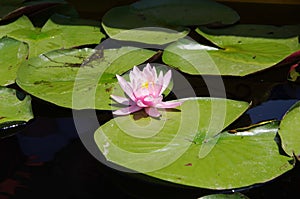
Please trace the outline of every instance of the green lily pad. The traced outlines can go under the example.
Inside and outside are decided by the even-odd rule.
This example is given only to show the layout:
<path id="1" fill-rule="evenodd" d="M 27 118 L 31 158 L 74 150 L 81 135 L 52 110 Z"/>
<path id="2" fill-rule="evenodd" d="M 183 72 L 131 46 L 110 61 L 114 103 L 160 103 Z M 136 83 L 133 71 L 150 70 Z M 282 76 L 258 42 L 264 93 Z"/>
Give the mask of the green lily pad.
<path id="1" fill-rule="evenodd" d="M 190 157 L 199 160 L 200 149 L 200 145 L 196 144 L 197 148 L 193 147 L 193 143 L 198 134 L 204 135 L 207 144 L 211 146 L 211 139 L 218 135 L 222 130 L 236 119 L 248 108 L 249 104 L 245 102 L 218 98 L 187 98 L 183 104 L 176 110 L 172 110 L 162 111 L 162 115 L 160 119 L 154 119 L 150 117 L 141 117 L 139 112 L 128 116 L 116 117 L 103 125 L 94 133 L 95 140 L 99 148 L 107 160 L 127 168 L 133 170 L 151 175 L 158 175 L 157 172 L 164 170 L 175 164 L 178 168 L 184 165 L 190 162 L 178 162 L 182 155 L 188 155 L 191 147 L 198 152 Z M 196 180 L 199 174 L 194 171 L 186 175 Z M 178 178 L 174 175 L 171 182 Z M 158 176 L 159 178 L 167 180 L 166 178 Z M 193 182 L 184 182 L 188 184 Z M 178 170 L 175 172 L 182 172 Z"/>
<path id="2" fill-rule="evenodd" d="M 191 74 L 221 75 L 238 76 L 243 76 L 269 68 L 280 62 L 288 56 L 299 49 L 298 39 L 297 37 L 285 38 L 262 38 L 258 37 L 236 36 L 234 35 L 239 29 L 246 30 L 245 27 L 234 26 L 234 27 L 226 29 L 226 33 L 230 32 L 232 35 L 222 35 L 225 31 L 224 29 L 209 30 L 209 34 L 205 32 L 209 29 L 197 29 L 198 33 L 216 45 L 215 47 L 200 44 L 194 41 L 182 39 L 172 44 L 165 49 L 163 56 L 163 61 L 169 65 L 175 67 L 184 72 Z M 210 33 L 214 31 L 214 35 Z"/>
<path id="3" fill-rule="evenodd" d="M 278 122 L 274 121 L 240 131 L 234 134 L 226 132 L 222 132 L 218 138 L 217 142 L 212 150 L 206 157 L 199 159 L 197 155 L 203 141 L 203 137 L 201 133 L 191 146 L 179 159 L 169 166 L 146 174 L 148 175 L 168 181 L 181 184 L 198 187 L 213 189 L 229 189 L 249 186 L 254 184 L 267 182 L 279 176 L 293 168 L 294 163 L 293 158 L 282 155 L 279 150 L 278 145 L 274 139 L 278 130 Z"/>
<path id="4" fill-rule="evenodd" d="M 291 156 L 295 155 L 300 161 L 300 140 L 298 139 L 299 135 L 299 131 L 297 127 L 298 126 L 300 125 L 299 116 L 300 118 L 300 102 L 298 102 L 294 104 L 284 116 L 280 124 L 280 127 L 279 134 L 282 142 L 282 146 L 285 152 Z"/>
<path id="5" fill-rule="evenodd" d="M 117 90 L 123 94 L 121 88 L 117 89 L 118 83 L 115 75 L 124 73 L 134 66 L 142 63 L 154 55 L 157 52 L 131 47 L 124 47 L 119 49 L 96 50 L 87 48 L 83 49 L 69 49 L 52 51 L 30 59 L 20 66 L 17 76 L 17 84 L 23 89 L 29 93 L 37 97 L 63 107 L 78 109 L 93 108 L 111 110 L 111 102 L 110 96 L 113 92 L 119 95 Z"/>
<path id="6" fill-rule="evenodd" d="M 9 38 L 3 38 L 1 39 L 0 40 L 0 86 L 5 86 L 11 84 L 15 82 L 17 70 L 21 63 L 27 58 L 28 54 L 28 45 L 22 42 Z"/>
<path id="7" fill-rule="evenodd" d="M 0 127 L 3 128 L 7 124 L 11 124 L 11 122 L 27 122 L 33 118 L 33 115 L 31 107 L 31 98 L 29 95 L 25 95 L 13 89 L 8 88 L 4 87 L 0 87 Z"/>
<path id="8" fill-rule="evenodd" d="M 142 0 L 127 6 L 115 7 L 108 11 L 102 18 L 102 25 L 107 34 L 114 39 L 139 42 L 150 44 L 164 44 L 172 42 L 184 37 L 190 32 L 189 28 L 183 28 L 187 26 L 218 23 L 219 24 L 232 24 L 239 20 L 239 16 L 235 11 L 228 7 L 210 0 L 200 1 L 193 0 L 183 1 L 166 0 L 162 1 L 156 1 Z"/>
<path id="9" fill-rule="evenodd" d="M 8 36 L 8 33 L 15 31 L 15 30 L 24 29 L 34 30 L 34 27 L 31 22 L 28 18 L 29 17 L 24 16 L 19 18 L 15 21 L 6 25 L 1 25 L 0 28 L 0 37 Z"/>
<path id="10" fill-rule="evenodd" d="M 2 30 L 0 36 L 8 36 L 21 41 L 28 43 L 30 52 L 28 57 L 32 57 L 52 50 L 58 49 L 62 49 L 74 47 L 91 44 L 99 44 L 101 40 L 105 37 L 100 31 L 99 25 L 94 21 L 72 18 L 59 17 L 58 15 L 53 15 L 42 28 L 35 28 L 30 21 L 25 15 L 16 21 L 8 25 L 0 26 L 0 30 Z"/>
<path id="11" fill-rule="evenodd" d="M 128 6 L 124 6 L 118 7 L 112 9 L 105 14 L 102 19 L 102 26 L 107 34 L 113 39 L 129 41 L 140 42 L 150 44 L 164 44 L 169 43 L 178 39 L 186 36 L 189 32 L 189 28 L 177 27 L 169 27 L 161 23 L 154 20 L 150 17 L 149 18 L 145 17 L 132 7 Z"/>

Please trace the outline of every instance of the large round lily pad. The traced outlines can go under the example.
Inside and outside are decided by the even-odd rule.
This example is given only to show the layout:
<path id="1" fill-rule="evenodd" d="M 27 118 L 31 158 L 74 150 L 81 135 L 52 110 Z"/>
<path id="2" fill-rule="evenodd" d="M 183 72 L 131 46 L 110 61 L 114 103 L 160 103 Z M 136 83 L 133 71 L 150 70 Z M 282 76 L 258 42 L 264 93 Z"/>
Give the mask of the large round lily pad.
<path id="1" fill-rule="evenodd" d="M 189 32 L 189 28 L 179 27 L 170 27 L 161 23 L 150 17 L 143 16 L 140 12 L 133 8 L 129 6 L 123 6 L 121 7 L 117 7 L 112 9 L 105 14 L 102 19 L 102 25 L 107 34 L 113 39 L 129 41 L 140 42 L 150 44 L 164 44 L 169 43 L 178 39 L 186 36 Z"/>
<path id="2" fill-rule="evenodd" d="M 165 49 L 163 56 L 163 61 L 169 65 L 177 68 L 187 73 L 193 74 L 220 75 L 243 76 L 269 68 L 279 63 L 291 54 L 299 50 L 298 37 L 282 38 L 275 38 L 259 37 L 264 34 L 266 34 L 261 31 L 266 29 L 254 30 L 252 34 L 251 31 L 247 31 L 249 36 L 238 36 L 247 30 L 251 29 L 252 26 L 237 26 L 239 25 L 228 28 L 211 30 L 206 28 L 197 29 L 197 32 L 215 45 L 216 46 L 207 46 L 188 39 L 182 39 L 172 44 Z M 278 37 L 283 34 L 278 33 Z M 239 32 L 240 29 L 242 33 Z"/>
<path id="3" fill-rule="evenodd" d="M 197 156 L 199 149 L 203 143 L 203 136 L 199 135 L 198 139 L 191 146 L 177 161 L 167 167 L 161 169 L 147 174 L 154 177 L 181 184 L 212 189 L 230 189 L 248 186 L 269 181 L 279 176 L 293 168 L 293 158 L 281 154 L 279 150 L 279 144 L 275 141 L 276 134 L 278 130 L 278 122 L 271 122 L 260 126 L 256 126 L 252 128 L 244 129 L 234 134 L 226 132 L 222 132 L 212 150 L 206 157 L 199 159 Z"/>
<path id="4" fill-rule="evenodd" d="M 120 117 L 116 117 L 100 127 L 95 133 L 95 140 L 99 148 L 108 161 L 132 170 L 144 173 L 147 175 L 171 182 L 197 187 L 215 189 L 229 189 L 248 186 L 253 184 L 266 182 L 275 178 L 293 168 L 293 158 L 285 155 L 281 154 L 276 136 L 279 125 L 279 121 L 271 121 L 235 130 L 220 132 L 237 118 L 248 108 L 248 104 L 244 102 L 223 99 L 207 98 L 194 98 L 185 102 L 179 109 L 181 111 L 169 111 L 165 112 L 160 120 L 155 120 L 151 118 L 138 118 L 139 113 L 127 116 Z M 224 102 L 227 106 L 224 120 L 224 124 L 222 128 L 212 134 L 213 136 L 207 138 L 207 132 L 210 124 L 218 124 L 224 113 L 211 108 L 213 103 L 219 104 L 221 107 Z M 201 151 L 204 145 L 211 145 L 211 151 L 204 156 L 200 157 Z M 148 133 L 149 137 L 138 137 L 139 132 L 143 134 Z"/>
<path id="5" fill-rule="evenodd" d="M 95 139 L 99 148 L 107 160 L 121 166 L 164 180 L 185 185 L 214 189 L 229 189 L 248 186 L 253 184 L 266 182 L 275 178 L 293 168 L 293 158 L 285 155 L 281 154 L 276 136 L 278 129 L 278 121 L 271 121 L 235 130 L 220 132 L 237 118 L 248 108 L 248 104 L 244 102 L 224 99 L 206 98 L 194 98 L 187 101 L 180 107 L 180 111 L 167 111 L 160 120 L 156 120 L 149 118 L 136 119 L 138 114 L 121 117 L 116 117 L 100 127 L 95 133 Z M 210 109 L 213 102 L 219 105 L 226 104 L 225 121 L 223 127 L 207 138 L 207 130 L 210 124 L 218 124 L 224 115 L 223 111 L 216 111 L 219 109 Z M 199 157 L 204 145 L 212 145 L 212 150 L 203 157 Z M 148 138 L 142 138 L 138 137 L 138 132 L 150 134 Z M 140 130 L 135 130 L 136 125 Z M 155 129 L 151 124 L 155 124 Z"/>
<path id="6" fill-rule="evenodd" d="M 193 25 L 214 24 L 232 24 L 239 20 L 238 14 L 230 8 L 224 5 L 208 0 L 199 1 L 193 0 L 184 1 L 172 0 L 155 1 L 143 0 L 127 6 L 115 7 L 108 11 L 102 18 L 102 25 L 107 34 L 112 38 L 120 40 L 133 41 L 151 44 L 165 44 L 176 40 L 185 36 L 189 33 L 189 29 L 184 27 Z"/>
<path id="7" fill-rule="evenodd" d="M 24 90 L 37 97 L 63 107 L 78 109 L 93 108 L 111 110 L 111 101 L 110 96 L 115 90 L 115 86 L 118 85 L 115 75 L 124 73 L 134 66 L 144 62 L 157 52 L 131 47 L 123 47 L 118 49 L 96 50 L 87 48 L 81 49 L 76 49 L 58 50 L 43 54 L 37 57 L 32 58 L 22 64 L 18 71 L 16 83 Z"/>

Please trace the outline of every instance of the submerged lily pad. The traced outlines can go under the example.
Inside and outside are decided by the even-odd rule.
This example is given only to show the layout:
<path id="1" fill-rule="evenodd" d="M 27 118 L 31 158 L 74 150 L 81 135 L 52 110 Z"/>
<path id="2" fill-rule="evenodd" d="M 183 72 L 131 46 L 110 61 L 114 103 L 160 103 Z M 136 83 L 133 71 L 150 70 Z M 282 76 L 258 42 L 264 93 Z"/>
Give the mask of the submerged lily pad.
<path id="1" fill-rule="evenodd" d="M 142 63 L 154 55 L 157 52 L 131 47 L 124 47 L 119 49 L 96 50 L 87 48 L 83 49 L 69 49 L 52 51 L 30 59 L 22 64 L 17 75 L 17 84 L 24 90 L 37 97 L 63 107 L 78 109 L 93 108 L 111 110 L 111 101 L 110 96 L 115 90 L 117 84 L 116 74 L 122 74 L 134 66 Z"/>
<path id="2" fill-rule="evenodd" d="M 196 1 L 197 0 L 179 1 L 170 0 L 156 1 L 142 0 L 127 6 L 115 7 L 108 11 L 102 18 L 102 25 L 107 34 L 112 38 L 120 40 L 133 41 L 151 44 L 164 44 L 169 43 L 185 36 L 189 33 L 189 29 L 182 27 L 195 25 L 214 24 L 232 24 L 239 20 L 239 16 L 235 11 L 228 7 L 210 0 Z"/>
<path id="3" fill-rule="evenodd" d="M 2 0 L 4 1 L 0 1 L 0 21 L 4 18 L 11 12 L 19 8 L 21 5 L 25 0 L 10 0 L 12 1 L 6 0 Z"/>
<path id="4" fill-rule="evenodd" d="M 266 38 L 258 37 L 236 36 L 239 29 L 246 30 L 245 27 L 234 26 L 229 28 L 212 30 L 205 28 L 197 29 L 198 33 L 210 41 L 215 45 L 214 47 L 200 44 L 194 41 L 182 39 L 166 48 L 163 55 L 163 61 L 167 64 L 177 68 L 184 72 L 192 74 L 220 75 L 243 76 L 269 68 L 280 62 L 291 54 L 299 49 L 298 39 L 297 37 L 285 38 Z M 222 35 L 226 33 L 230 33 L 233 35 Z"/>
<path id="5" fill-rule="evenodd" d="M 279 133 L 284 151 L 291 156 L 295 155 L 300 161 L 300 140 L 298 139 L 300 134 L 298 127 L 300 124 L 300 119 L 299 121 L 300 115 L 300 102 L 298 102 L 294 104 L 284 116 L 280 124 L 280 128 Z"/>
<path id="6" fill-rule="evenodd" d="M 47 0 L 45 1 L 41 0 L 42 1 L 35 0 L 31 1 L 19 0 L 1 0 L 0 3 L 0 21 L 3 20 L 8 20 L 13 18 L 18 17 L 24 14 L 32 14 L 40 11 L 44 9 L 49 9 L 49 7 L 53 7 L 59 5 L 66 4 L 66 2 L 62 0 Z"/>
<path id="7" fill-rule="evenodd" d="M 27 122 L 33 118 L 33 115 L 31 107 L 31 97 L 28 95 L 26 95 L 17 91 L 16 90 L 4 87 L 0 87 L 0 129 L 4 128 L 11 125 L 14 123 Z M 3 136 L 2 134 L 1 137 Z"/>
<path id="8" fill-rule="evenodd" d="M 290 25 L 276 26 L 270 25 L 250 24 L 237 24 L 239 25 L 235 25 L 225 28 L 214 28 L 216 29 L 210 28 L 200 27 L 199 29 L 207 34 L 216 36 L 219 35 L 226 36 L 224 35 L 231 36 L 247 37 L 262 38 L 268 38 L 272 39 L 279 38 L 277 39 L 284 38 L 289 38 L 294 37 L 300 35 L 300 24 L 296 25 Z"/>
<path id="9" fill-rule="evenodd" d="M 1 31 L 0 36 L 8 36 L 21 41 L 28 43 L 30 52 L 28 57 L 32 57 L 52 50 L 68 48 L 91 44 L 99 44 L 101 40 L 105 37 L 103 33 L 100 32 L 100 28 L 97 22 L 88 20 L 60 17 L 58 15 L 54 15 L 53 17 L 49 19 L 45 25 L 41 28 L 35 28 L 32 24 L 30 20 L 25 16 L 21 17 L 16 21 L 8 25 L 0 26 Z"/>
<path id="10" fill-rule="evenodd" d="M 22 42 L 9 38 L 3 38 L 1 39 L 0 40 L 0 86 L 3 86 L 11 84 L 15 82 L 17 70 L 21 63 L 27 58 L 28 54 L 28 45 Z"/>
<path id="11" fill-rule="evenodd" d="M 200 160 L 197 156 L 198 152 L 203 140 L 201 133 L 191 146 L 179 159 L 169 166 L 153 172 L 147 173 L 148 175 L 168 181 L 181 184 L 212 189 L 229 189 L 249 186 L 254 184 L 266 182 L 277 177 L 293 168 L 293 158 L 281 154 L 275 139 L 278 128 L 278 122 L 275 121 L 251 128 L 245 129 L 234 134 L 226 132 L 222 132 L 218 138 L 218 140 L 211 152 L 205 157 Z"/>
<path id="12" fill-rule="evenodd" d="M 132 6 L 139 11 L 144 15 L 155 19 L 164 23 L 164 24 L 184 26 L 203 25 L 213 24 L 226 25 L 233 24 L 239 20 L 239 16 L 237 12 L 231 8 L 224 5 L 211 0 L 188 0 L 184 1 L 178 0 L 163 0 L 159 1 L 147 0 L 140 0 L 140 1 L 133 3 Z"/>

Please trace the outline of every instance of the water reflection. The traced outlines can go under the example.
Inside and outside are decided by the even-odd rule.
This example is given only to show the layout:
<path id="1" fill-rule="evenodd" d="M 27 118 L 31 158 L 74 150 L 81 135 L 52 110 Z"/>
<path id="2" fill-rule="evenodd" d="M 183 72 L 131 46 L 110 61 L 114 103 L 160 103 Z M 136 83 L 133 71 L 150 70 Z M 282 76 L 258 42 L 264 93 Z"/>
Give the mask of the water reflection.
<path id="1" fill-rule="evenodd" d="M 247 113 L 250 117 L 252 123 L 257 123 L 262 121 L 275 119 L 280 120 L 293 104 L 300 100 L 300 87 L 299 85 L 289 84 L 280 84 L 272 89 L 271 93 L 268 100 L 264 102 L 259 105 L 252 108 L 247 111 Z"/>

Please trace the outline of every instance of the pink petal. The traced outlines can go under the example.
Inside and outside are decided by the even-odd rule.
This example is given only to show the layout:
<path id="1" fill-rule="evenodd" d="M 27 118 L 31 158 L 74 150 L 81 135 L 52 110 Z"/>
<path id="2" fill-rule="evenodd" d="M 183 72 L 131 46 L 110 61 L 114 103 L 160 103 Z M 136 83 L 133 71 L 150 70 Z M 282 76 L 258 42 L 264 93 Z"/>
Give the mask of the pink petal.
<path id="1" fill-rule="evenodd" d="M 139 107 L 143 107 L 141 108 L 148 107 L 148 105 L 143 103 L 143 101 L 141 100 L 137 100 L 136 105 Z"/>
<path id="2" fill-rule="evenodd" d="M 118 115 L 127 115 L 134 112 L 141 110 L 143 108 L 134 105 L 133 106 L 127 107 L 114 111 L 113 110 L 113 114 Z"/>
<path id="3" fill-rule="evenodd" d="M 155 78 L 156 80 L 157 78 L 157 72 L 155 68 L 156 67 L 152 67 L 152 73 Z M 150 64 L 149 63 L 149 65 L 150 65 Z"/>
<path id="4" fill-rule="evenodd" d="M 181 105 L 183 102 L 173 102 L 169 101 L 171 102 L 162 102 L 156 105 L 155 107 L 158 108 L 174 108 Z"/>
<path id="5" fill-rule="evenodd" d="M 160 93 L 161 95 L 164 91 L 168 86 L 170 82 L 172 75 L 171 70 L 169 70 L 165 75 L 163 78 L 163 82 L 162 87 Z"/>
<path id="6" fill-rule="evenodd" d="M 132 70 L 132 72 L 131 70 L 129 74 L 130 80 L 131 82 L 139 77 L 141 72 L 138 67 L 134 66 Z"/>
<path id="7" fill-rule="evenodd" d="M 149 93 L 150 94 L 156 97 L 159 96 L 160 91 L 161 87 L 161 86 L 155 83 L 151 83 L 153 82 L 149 83 L 148 87 Z"/>
<path id="8" fill-rule="evenodd" d="M 151 76 L 151 81 L 153 81 L 154 82 L 157 78 L 157 73 L 155 67 L 152 67 L 148 62 L 146 66 Z"/>
<path id="9" fill-rule="evenodd" d="M 150 95 L 148 96 L 147 96 L 143 99 L 143 103 L 150 106 L 154 106 L 155 108 L 156 104 L 160 104 L 161 103 L 163 98 L 162 96 L 154 97 Z"/>
<path id="10" fill-rule="evenodd" d="M 145 108 L 145 111 L 149 116 L 154 117 L 159 117 L 161 115 L 156 108 L 150 107 L 149 108 Z"/>
<path id="11" fill-rule="evenodd" d="M 135 98 L 133 94 L 133 91 L 129 83 L 122 77 L 118 75 L 116 75 L 117 78 L 120 85 L 123 90 L 128 96 L 129 97 L 130 97 L 132 101 L 135 101 Z"/>
<path id="12" fill-rule="evenodd" d="M 109 96 L 115 101 L 121 104 L 128 105 L 130 104 L 130 100 L 128 98 L 112 95 Z"/>
<path id="13" fill-rule="evenodd" d="M 157 96 L 161 95 L 163 93 L 162 89 L 163 85 L 163 73 L 164 72 L 160 71 L 159 76 L 157 78 L 156 82 Z"/>
<path id="14" fill-rule="evenodd" d="M 151 64 L 147 64 L 147 65 L 143 70 L 144 77 L 146 81 L 151 81 L 149 82 L 154 81 L 155 77 L 153 76 L 152 69 L 150 65 Z"/>

